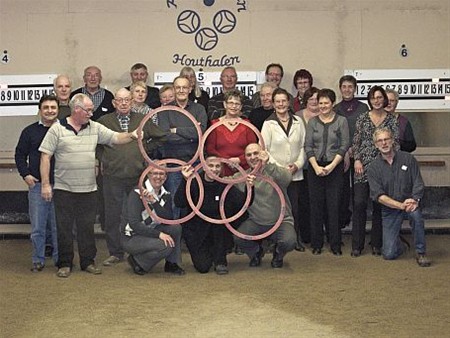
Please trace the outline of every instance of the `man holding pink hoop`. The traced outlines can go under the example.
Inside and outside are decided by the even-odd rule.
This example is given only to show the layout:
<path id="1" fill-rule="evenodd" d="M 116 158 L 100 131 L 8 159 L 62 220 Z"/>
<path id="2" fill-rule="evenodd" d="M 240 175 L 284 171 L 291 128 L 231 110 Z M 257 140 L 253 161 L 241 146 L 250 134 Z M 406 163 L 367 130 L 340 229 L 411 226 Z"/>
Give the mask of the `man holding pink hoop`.
<path id="1" fill-rule="evenodd" d="M 261 234 L 271 229 L 277 221 L 284 208 L 284 219 L 280 225 L 268 238 L 272 240 L 275 244 L 271 264 L 272 268 L 282 268 L 284 256 L 295 248 L 296 242 L 296 236 L 291 208 L 287 194 L 287 188 L 292 179 L 292 175 L 287 169 L 278 166 L 274 164 L 268 163 L 269 157 L 268 153 L 258 144 L 252 143 L 247 146 L 245 150 L 245 158 L 250 167 L 249 171 L 253 170 L 261 161 L 264 167 L 262 174 L 272 179 L 280 187 L 285 198 L 286 203 L 285 207 L 280 201 L 280 198 L 274 188 L 265 180 L 261 180 L 252 174 L 248 176 L 254 180 L 247 180 L 254 188 L 254 196 L 252 205 L 248 208 L 249 218 L 239 226 L 238 231 L 241 233 L 252 236 Z M 249 240 L 234 236 L 235 243 L 249 256 L 250 260 L 249 267 L 259 267 L 264 253 L 259 241 Z M 241 183 L 236 185 L 239 190 L 244 191 L 245 187 L 245 183 Z"/>

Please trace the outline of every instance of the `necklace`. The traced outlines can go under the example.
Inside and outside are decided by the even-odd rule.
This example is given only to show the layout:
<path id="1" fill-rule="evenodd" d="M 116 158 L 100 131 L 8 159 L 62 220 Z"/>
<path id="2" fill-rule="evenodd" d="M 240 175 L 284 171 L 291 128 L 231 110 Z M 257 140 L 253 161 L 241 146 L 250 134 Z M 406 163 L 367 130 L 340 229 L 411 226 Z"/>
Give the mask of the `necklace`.
<path id="1" fill-rule="evenodd" d="M 288 122 L 290 118 L 289 116 L 285 119 L 280 118 L 279 116 L 276 117 L 282 122 Z"/>

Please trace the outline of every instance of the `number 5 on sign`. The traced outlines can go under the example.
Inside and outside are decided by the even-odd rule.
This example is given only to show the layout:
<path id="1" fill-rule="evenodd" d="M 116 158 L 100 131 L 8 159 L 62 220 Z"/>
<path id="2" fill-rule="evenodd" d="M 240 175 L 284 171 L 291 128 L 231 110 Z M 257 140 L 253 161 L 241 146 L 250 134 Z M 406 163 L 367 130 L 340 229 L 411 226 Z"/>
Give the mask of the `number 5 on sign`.
<path id="1" fill-rule="evenodd" d="M 4 64 L 6 64 L 10 62 L 10 57 L 7 51 L 8 50 L 4 50 L 1 56 L 1 62 Z"/>

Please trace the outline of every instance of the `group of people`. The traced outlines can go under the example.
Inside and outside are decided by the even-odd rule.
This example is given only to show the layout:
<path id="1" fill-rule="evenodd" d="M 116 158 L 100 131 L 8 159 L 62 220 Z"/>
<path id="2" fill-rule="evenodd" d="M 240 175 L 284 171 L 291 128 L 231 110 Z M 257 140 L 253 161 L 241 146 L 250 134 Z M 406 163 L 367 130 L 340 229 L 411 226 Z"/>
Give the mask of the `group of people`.
<path id="1" fill-rule="evenodd" d="M 313 77 L 309 71 L 301 69 L 294 75 L 295 97 L 280 86 L 284 73 L 281 64 L 269 64 L 266 69 L 266 81 L 251 99 L 237 89 L 237 73 L 234 67 L 226 67 L 221 74 L 222 92 L 210 98 L 200 87 L 193 69 L 185 66 L 172 82 L 159 89 L 147 85 L 148 70 L 144 64 L 138 62 L 130 69 L 131 85 L 112 93 L 101 86 L 101 70 L 93 65 L 84 70 L 84 86 L 72 92 L 70 79 L 62 74 L 54 80 L 54 95 L 45 95 L 39 102 L 39 121 L 25 128 L 20 136 L 15 155 L 18 170 L 29 188 L 29 206 L 32 229 L 32 272 L 39 272 L 45 267 L 45 247 L 51 245 L 58 277 L 68 277 L 72 271 L 74 257 L 73 240 L 76 235 L 81 269 L 99 275 L 102 271 L 95 263 L 96 251 L 94 228 L 97 214 L 105 232 L 109 255 L 102 265 L 115 266 L 126 258 L 135 274 L 146 274 L 161 260 L 165 260 L 164 271 L 178 275 L 186 273 L 181 265 L 181 240 L 185 240 L 195 269 L 204 274 L 213 268 L 217 274 L 228 274 L 227 255 L 234 245 L 248 255 L 250 267 L 260 266 L 265 250 L 261 241 L 248 239 L 276 228 L 267 238 L 271 244 L 273 269 L 283 267 L 285 254 L 293 250 L 304 251 L 309 242 L 314 255 L 320 255 L 327 240 L 334 255 L 342 255 L 341 228 L 352 222 L 352 257 L 359 257 L 364 251 L 368 198 L 372 199 L 373 211 L 370 243 L 373 255 L 382 255 L 386 259 L 395 259 L 405 251 L 405 240 L 399 235 L 405 213 L 412 223 L 417 264 L 429 267 L 430 262 L 426 255 L 424 225 L 419 206 L 424 188 L 417 163 L 410 153 L 416 146 L 410 122 L 395 111 L 399 99 L 397 92 L 377 86 L 371 88 L 368 95 L 369 107 L 355 98 L 356 79 L 346 74 L 338 81 L 342 99 L 337 105 L 334 90 L 313 88 Z M 224 205 L 226 218 L 246 209 L 232 224 L 239 236 L 211 220 L 224 218 L 220 211 L 220 201 L 226 186 L 224 179 L 236 180 L 245 173 L 246 178 L 229 189 Z M 205 196 L 199 210 L 210 222 L 197 215 L 182 224 L 167 225 L 163 220 L 170 220 L 172 224 L 192 211 L 188 195 L 197 203 L 201 189 Z M 140 188 L 137 183 L 147 165 L 138 145 L 140 139 L 154 164 Z M 185 113 L 169 108 L 151 116 L 138 136 L 137 128 L 148 113 L 162 105 L 181 107 Z M 206 152 L 203 170 L 197 175 L 199 160 L 192 161 L 200 148 Z M 207 131 L 208 138 L 198 138 Z"/>

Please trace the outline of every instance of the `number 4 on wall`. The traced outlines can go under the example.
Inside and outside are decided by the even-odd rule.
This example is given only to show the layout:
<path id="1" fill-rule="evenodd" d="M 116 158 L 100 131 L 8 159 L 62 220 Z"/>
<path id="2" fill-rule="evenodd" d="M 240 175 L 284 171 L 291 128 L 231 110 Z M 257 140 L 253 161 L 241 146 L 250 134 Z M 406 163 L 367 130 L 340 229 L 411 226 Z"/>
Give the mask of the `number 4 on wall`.
<path id="1" fill-rule="evenodd" d="M 1 56 L 1 62 L 4 64 L 6 64 L 10 62 L 10 57 L 7 50 L 4 50 Z"/>

